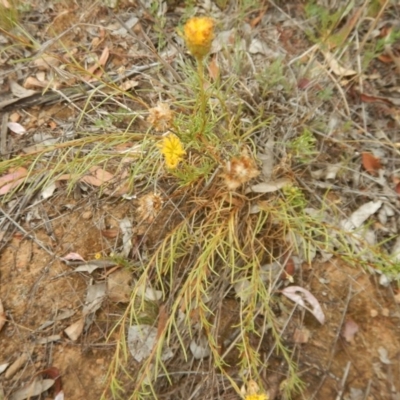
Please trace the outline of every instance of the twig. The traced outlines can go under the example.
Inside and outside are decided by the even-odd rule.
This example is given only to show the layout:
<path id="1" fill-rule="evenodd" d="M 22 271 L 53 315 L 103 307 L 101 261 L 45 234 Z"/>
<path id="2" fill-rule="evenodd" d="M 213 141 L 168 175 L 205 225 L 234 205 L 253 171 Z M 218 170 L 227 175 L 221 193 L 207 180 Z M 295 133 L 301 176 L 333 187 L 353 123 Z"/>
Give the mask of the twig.
<path id="1" fill-rule="evenodd" d="M 8 113 L 4 113 L 2 119 L 1 125 L 0 142 L 0 153 L 3 158 L 9 158 L 9 156 L 7 148 L 7 128 L 8 130 L 7 124 L 9 115 Z"/>
<path id="2" fill-rule="evenodd" d="M 317 395 L 324 383 L 326 379 L 327 375 L 327 370 L 328 372 L 333 362 L 333 358 L 337 342 L 341 333 L 342 328 L 346 315 L 350 300 L 352 296 L 352 286 L 350 283 L 349 287 L 348 294 L 346 298 L 345 306 L 343 311 L 342 316 L 337 332 L 335 339 L 330 352 L 329 361 L 324 375 L 320 381 L 320 382 L 314 393 L 311 397 L 310 400 L 311 400 L 315 399 Z"/>
<path id="3" fill-rule="evenodd" d="M 340 389 L 336 398 L 336 400 L 340 400 L 342 397 L 344 390 L 345 383 L 347 379 L 349 372 L 351 364 L 351 363 L 352 362 L 348 361 L 343 375 L 342 380 L 340 384 Z"/>
<path id="4" fill-rule="evenodd" d="M 179 75 L 158 53 L 154 47 L 153 43 L 151 41 L 141 28 L 141 33 L 146 42 L 145 44 L 142 39 L 141 41 L 133 30 L 128 27 L 112 10 L 109 10 L 115 19 L 120 23 L 122 27 L 126 29 L 129 34 L 137 40 L 138 45 L 146 51 L 150 51 L 164 67 L 168 69 L 174 77 L 177 82 L 182 82 L 182 78 Z"/>
<path id="5" fill-rule="evenodd" d="M 378 22 L 382 20 L 381 17 L 384 12 L 386 8 L 389 3 L 389 0 L 386 0 L 384 4 L 382 6 L 378 14 L 375 18 L 368 31 L 365 35 L 357 51 L 357 54 L 361 53 L 362 50 L 371 34 L 374 30 L 375 29 Z"/>
<path id="6" fill-rule="evenodd" d="M 59 258 L 50 250 L 39 240 L 33 235 L 29 233 L 16 221 L 7 213 L 0 207 L 0 213 L 1 213 L 18 229 L 27 237 L 30 239 L 41 248 L 47 252 L 50 255 Z"/>
<path id="7" fill-rule="evenodd" d="M 367 400 L 369 398 L 369 394 L 371 389 L 372 381 L 373 380 L 369 379 L 367 387 L 364 395 L 363 400 Z"/>

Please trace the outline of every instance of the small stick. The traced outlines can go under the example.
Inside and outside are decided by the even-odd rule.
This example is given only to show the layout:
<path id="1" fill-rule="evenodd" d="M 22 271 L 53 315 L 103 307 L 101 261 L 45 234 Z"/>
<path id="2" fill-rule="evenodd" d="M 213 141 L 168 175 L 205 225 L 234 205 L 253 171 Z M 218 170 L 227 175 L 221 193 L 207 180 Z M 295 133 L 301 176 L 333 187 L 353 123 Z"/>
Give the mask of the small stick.
<path id="1" fill-rule="evenodd" d="M 0 142 L 0 153 L 3 158 L 8 159 L 10 155 L 8 154 L 7 145 L 7 130 L 8 128 L 7 124 L 9 115 L 7 112 L 3 114 L 1 125 Z"/>
<path id="2" fill-rule="evenodd" d="M 342 397 L 344 390 L 345 383 L 347 379 L 349 372 L 351 364 L 351 363 L 352 362 L 348 361 L 343 375 L 342 380 L 340 384 L 340 389 L 336 398 L 336 400 L 340 400 Z"/>
<path id="3" fill-rule="evenodd" d="M 335 349 L 341 333 L 342 328 L 347 312 L 351 297 L 352 297 L 352 285 L 350 284 L 347 297 L 346 300 L 345 305 L 340 323 L 338 327 L 337 333 L 333 344 L 330 352 L 330 356 L 328 364 L 326 371 L 330 369 L 333 359 Z M 318 393 L 326 380 L 327 372 L 326 372 L 320 381 L 320 382 L 317 388 L 314 392 L 310 399 L 311 400 L 315 399 Z"/>

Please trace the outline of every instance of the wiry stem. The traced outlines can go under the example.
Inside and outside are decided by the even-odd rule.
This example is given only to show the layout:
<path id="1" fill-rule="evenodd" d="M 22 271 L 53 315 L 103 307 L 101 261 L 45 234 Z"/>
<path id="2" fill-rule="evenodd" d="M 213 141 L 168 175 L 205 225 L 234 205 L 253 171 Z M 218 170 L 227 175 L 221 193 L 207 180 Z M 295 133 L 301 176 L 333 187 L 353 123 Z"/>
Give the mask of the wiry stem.
<path id="1" fill-rule="evenodd" d="M 198 73 L 199 77 L 200 103 L 200 110 L 202 121 L 202 125 L 201 130 L 203 131 L 206 124 L 206 107 L 207 101 L 204 86 L 205 81 L 204 78 L 204 69 L 203 58 L 198 56 L 197 61 Z"/>

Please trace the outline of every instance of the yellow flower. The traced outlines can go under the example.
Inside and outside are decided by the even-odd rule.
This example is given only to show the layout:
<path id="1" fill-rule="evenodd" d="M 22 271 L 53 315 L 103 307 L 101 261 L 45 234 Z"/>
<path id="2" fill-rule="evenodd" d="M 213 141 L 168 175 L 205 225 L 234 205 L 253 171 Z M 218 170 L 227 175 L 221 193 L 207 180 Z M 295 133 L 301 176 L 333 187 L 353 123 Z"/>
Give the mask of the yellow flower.
<path id="1" fill-rule="evenodd" d="M 187 47 L 194 57 L 200 60 L 204 58 L 210 51 L 212 42 L 214 38 L 214 23 L 212 19 L 207 17 L 193 17 L 187 21 L 184 27 L 184 35 Z"/>
<path id="2" fill-rule="evenodd" d="M 247 389 L 243 386 L 241 389 L 241 391 L 244 396 L 245 400 L 266 400 L 270 399 L 268 395 L 264 393 L 260 393 L 260 389 L 258 385 L 254 380 L 250 380 L 247 384 Z"/>
<path id="3" fill-rule="evenodd" d="M 253 394 L 249 395 L 246 395 L 245 400 L 268 400 L 268 396 L 265 394 Z"/>
<path id="4" fill-rule="evenodd" d="M 160 147 L 160 151 L 164 156 L 167 167 L 173 169 L 177 167 L 179 163 L 183 158 L 186 153 L 181 142 L 178 137 L 172 134 L 169 134 L 163 138 L 163 140 L 159 147 Z"/>

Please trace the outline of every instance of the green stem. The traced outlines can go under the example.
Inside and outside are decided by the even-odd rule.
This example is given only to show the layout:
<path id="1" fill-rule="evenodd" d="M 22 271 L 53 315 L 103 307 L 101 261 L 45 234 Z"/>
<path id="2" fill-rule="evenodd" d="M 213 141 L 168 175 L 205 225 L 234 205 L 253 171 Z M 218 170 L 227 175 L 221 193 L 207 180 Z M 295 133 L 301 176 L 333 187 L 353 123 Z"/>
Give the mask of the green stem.
<path id="1" fill-rule="evenodd" d="M 200 93 L 200 111 L 202 119 L 202 131 L 204 130 L 206 123 L 206 106 L 207 102 L 206 95 L 204 87 L 205 80 L 204 79 L 204 68 L 203 59 L 199 57 L 198 59 L 197 57 L 197 63 L 199 79 Z"/>

